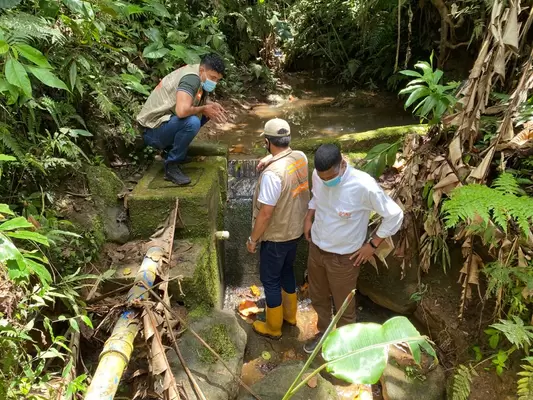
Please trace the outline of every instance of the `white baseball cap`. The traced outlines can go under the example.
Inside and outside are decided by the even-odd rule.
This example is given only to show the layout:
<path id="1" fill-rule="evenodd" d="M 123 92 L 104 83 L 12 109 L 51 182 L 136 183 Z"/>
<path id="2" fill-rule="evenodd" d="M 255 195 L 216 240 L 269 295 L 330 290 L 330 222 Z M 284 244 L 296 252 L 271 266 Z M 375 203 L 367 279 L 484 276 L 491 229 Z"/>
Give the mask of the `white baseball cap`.
<path id="1" fill-rule="evenodd" d="M 281 137 L 285 137 L 290 136 L 290 126 L 288 122 L 282 119 L 276 118 L 270 120 L 266 122 L 263 132 L 260 136 Z"/>

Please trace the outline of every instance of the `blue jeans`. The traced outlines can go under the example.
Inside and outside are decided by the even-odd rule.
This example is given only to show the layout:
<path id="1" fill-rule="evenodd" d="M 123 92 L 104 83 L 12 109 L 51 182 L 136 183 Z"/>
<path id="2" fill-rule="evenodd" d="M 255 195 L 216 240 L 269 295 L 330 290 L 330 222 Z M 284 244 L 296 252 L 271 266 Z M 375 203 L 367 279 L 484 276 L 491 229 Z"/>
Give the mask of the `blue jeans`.
<path id="1" fill-rule="evenodd" d="M 208 121 L 207 117 L 203 116 L 201 121 L 195 114 L 185 118 L 180 118 L 174 115 L 170 119 L 156 128 L 146 128 L 143 136 L 145 145 L 153 147 L 162 150 L 167 150 L 168 154 L 165 163 L 179 162 L 185 160 L 189 144 L 190 144 L 202 126 Z"/>
<path id="2" fill-rule="evenodd" d="M 269 308 L 279 307 L 282 303 L 281 287 L 286 293 L 295 293 L 296 289 L 296 284 L 293 269 L 299 239 L 285 242 L 273 242 L 269 241 L 261 242 L 260 255 L 260 279 L 265 291 L 266 303 Z"/>

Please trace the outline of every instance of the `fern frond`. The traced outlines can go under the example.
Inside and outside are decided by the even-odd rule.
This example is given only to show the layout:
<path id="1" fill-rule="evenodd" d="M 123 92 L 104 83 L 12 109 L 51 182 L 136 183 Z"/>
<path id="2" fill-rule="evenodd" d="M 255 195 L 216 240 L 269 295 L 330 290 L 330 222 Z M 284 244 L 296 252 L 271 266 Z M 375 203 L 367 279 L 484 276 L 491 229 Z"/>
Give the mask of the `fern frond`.
<path id="1" fill-rule="evenodd" d="M 100 87 L 96 87 L 94 93 L 92 93 L 96 95 L 96 101 L 98 105 L 100 110 L 105 116 L 109 118 L 114 111 L 116 111 L 116 107 L 111 100 L 104 91 L 102 91 Z"/>
<path id="2" fill-rule="evenodd" d="M 18 141 L 5 124 L 0 124 L 0 144 L 5 148 L 9 150 L 17 157 L 19 161 L 25 164 L 26 162 L 26 157 L 25 152 L 23 152 L 20 146 Z"/>
<path id="3" fill-rule="evenodd" d="M 508 320 L 500 320 L 500 323 L 492 324 L 491 327 L 503 333 L 509 342 L 515 346 L 519 349 L 526 347 L 527 349 L 531 346 L 533 339 L 533 327 L 524 325 L 524 323 L 522 319 L 516 316 L 512 316 L 514 321 Z"/>
<path id="4" fill-rule="evenodd" d="M 456 372 L 453 378 L 453 382 L 451 400 L 468 400 L 470 394 L 473 377 L 478 375 L 474 369 L 461 364 L 457 367 Z"/>
<path id="5" fill-rule="evenodd" d="M 513 175 L 509 173 L 503 173 L 496 179 L 495 179 L 492 186 L 497 190 L 503 193 L 510 194 L 518 195 L 521 191 L 520 187 L 517 182 L 517 181 Z"/>
<path id="6" fill-rule="evenodd" d="M 446 223 L 446 227 L 450 228 L 454 227 L 460 223 L 464 223 L 472 226 L 473 222 L 482 219 L 484 229 L 493 220 L 500 228 L 506 232 L 510 221 L 515 221 L 526 238 L 530 232 L 530 225 L 533 220 L 533 198 L 526 196 L 519 196 L 515 193 L 520 192 L 520 188 L 514 177 L 509 174 L 502 174 L 494 183 L 495 188 L 490 188 L 484 185 L 473 184 L 460 187 L 451 192 L 451 198 L 443 204 L 443 212 Z"/>
<path id="7" fill-rule="evenodd" d="M 6 39 L 9 44 L 23 43 L 27 43 L 33 40 L 49 40 L 53 43 L 60 43 L 65 41 L 65 37 L 60 30 L 50 24 L 46 19 L 22 12 L 10 12 L 0 16 L 0 29 L 4 30 L 6 34 Z"/>
<path id="8" fill-rule="evenodd" d="M 517 383 L 517 390 L 518 400 L 529 400 L 533 399 L 533 357 L 528 357 L 523 360 L 528 362 L 528 364 L 521 365 L 522 371 L 518 372 L 519 379 Z"/>

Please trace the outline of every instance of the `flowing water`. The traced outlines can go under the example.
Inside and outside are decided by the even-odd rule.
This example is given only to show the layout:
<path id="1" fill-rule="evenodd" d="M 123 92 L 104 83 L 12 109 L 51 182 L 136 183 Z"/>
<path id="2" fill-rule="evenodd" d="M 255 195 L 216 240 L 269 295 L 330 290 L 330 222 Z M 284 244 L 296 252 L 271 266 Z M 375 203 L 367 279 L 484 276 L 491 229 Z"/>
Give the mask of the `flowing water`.
<path id="1" fill-rule="evenodd" d="M 241 150 L 229 158 L 228 205 L 225 220 L 225 229 L 230 232 L 230 238 L 225 244 L 225 264 L 224 279 L 226 286 L 224 304 L 226 309 L 237 311 L 243 301 L 252 301 L 260 308 L 264 308 L 264 295 L 259 278 L 258 255 L 247 253 L 245 244 L 251 229 L 251 200 L 258 176 L 256 169 L 257 162 L 241 156 L 250 153 L 251 148 L 261 146 L 263 141 L 259 136 L 266 121 L 271 118 L 278 117 L 288 120 L 291 126 L 293 138 L 333 137 L 341 134 L 362 132 L 386 126 L 414 124 L 413 118 L 404 111 L 394 96 L 386 95 L 376 98 L 374 94 L 364 93 L 352 101 L 339 101 L 338 96 L 341 90 L 336 87 L 315 85 L 307 88 L 301 82 L 297 83 L 294 97 L 274 98 L 275 103 L 256 106 L 247 113 L 238 117 L 234 123 L 224 125 L 217 139 L 234 147 L 240 144 Z M 316 315 L 306 292 L 304 273 L 306 264 L 305 251 L 299 251 L 295 265 L 295 274 L 299 287 L 298 326 L 294 328 L 284 328 L 283 338 L 279 341 L 272 341 L 259 337 L 250 329 L 242 376 L 245 383 L 253 384 L 282 362 L 290 360 L 306 360 L 302 345 L 316 334 Z M 328 377 L 335 385 L 340 399 L 380 399 L 379 388 L 360 385 L 349 385 Z M 377 306 L 367 299 L 358 296 L 358 320 L 363 321 L 383 322 L 392 316 L 390 312 Z M 261 313 L 245 320 L 249 325 L 255 318 L 264 319 Z M 251 289 L 255 284 L 261 293 L 256 297 Z M 268 360 L 263 356 L 268 352 Z"/>
<path id="2" fill-rule="evenodd" d="M 265 122 L 272 118 L 282 118 L 290 122 L 292 139 L 327 137 L 332 137 L 348 133 L 358 133 L 388 126 L 395 126 L 412 124 L 416 122 L 410 114 L 405 111 L 396 97 L 390 94 L 376 93 L 365 91 L 346 92 L 340 87 L 313 84 L 309 89 L 311 80 L 303 83 L 297 81 L 293 89 L 294 95 L 286 96 L 270 96 L 271 103 L 256 105 L 248 112 L 238 116 L 234 122 L 228 123 L 219 127 L 217 137 L 220 142 L 234 146 L 242 143 L 246 148 L 263 143 L 259 137 Z"/>

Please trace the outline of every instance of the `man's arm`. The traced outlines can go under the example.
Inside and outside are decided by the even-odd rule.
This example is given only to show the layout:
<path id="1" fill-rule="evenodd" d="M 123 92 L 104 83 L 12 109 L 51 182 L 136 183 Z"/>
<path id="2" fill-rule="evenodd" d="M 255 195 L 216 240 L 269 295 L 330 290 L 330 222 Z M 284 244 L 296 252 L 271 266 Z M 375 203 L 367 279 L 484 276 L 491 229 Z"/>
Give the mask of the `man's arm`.
<path id="1" fill-rule="evenodd" d="M 250 236 L 251 240 L 255 243 L 257 243 L 263 235 L 266 230 L 267 229 L 273 214 L 275 206 L 265 205 L 267 204 L 261 204 L 261 206 Z"/>
<path id="2" fill-rule="evenodd" d="M 403 211 L 395 201 L 389 196 L 383 192 L 380 188 L 379 190 L 369 192 L 369 199 L 373 210 L 383 218 L 382 222 L 372 238 L 372 242 L 377 248 L 385 238 L 392 236 L 400 230 L 403 220 Z"/>
<path id="3" fill-rule="evenodd" d="M 314 190 L 312 190 L 312 196 L 309 202 L 308 209 L 304 222 L 304 235 L 307 241 L 311 241 L 311 231 L 314 218 L 316 210 L 316 200 Z M 313 188 L 316 188 L 317 183 L 315 177 L 315 171 L 313 170 L 312 177 Z"/>
<path id="4" fill-rule="evenodd" d="M 189 116 L 204 112 L 207 105 L 196 107 L 193 106 L 193 97 L 187 92 L 182 90 L 178 90 L 176 96 L 176 106 L 175 110 L 176 114 L 179 118 L 185 118 Z"/>
<path id="5" fill-rule="evenodd" d="M 355 260 L 353 265 L 357 267 L 369 260 L 374 254 L 378 246 L 388 237 L 392 236 L 400 229 L 403 219 L 403 212 L 396 202 L 382 191 L 376 182 L 376 188 L 372 188 L 368 193 L 369 207 L 383 218 L 382 222 L 376 232 L 372 237 L 369 243 L 365 244 L 349 258 Z"/>
<path id="6" fill-rule="evenodd" d="M 267 229 L 282 191 L 281 182 L 281 178 L 268 171 L 263 174 L 261 180 L 261 184 L 258 201 L 261 205 L 250 236 L 251 243 L 247 243 L 248 251 L 254 254 L 256 245 L 261 239 Z"/>

